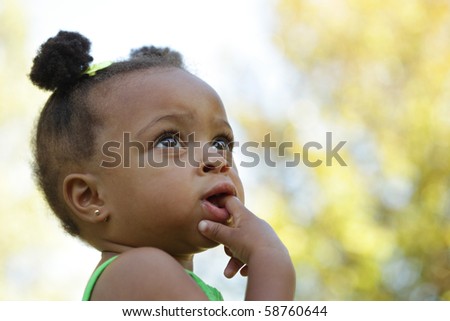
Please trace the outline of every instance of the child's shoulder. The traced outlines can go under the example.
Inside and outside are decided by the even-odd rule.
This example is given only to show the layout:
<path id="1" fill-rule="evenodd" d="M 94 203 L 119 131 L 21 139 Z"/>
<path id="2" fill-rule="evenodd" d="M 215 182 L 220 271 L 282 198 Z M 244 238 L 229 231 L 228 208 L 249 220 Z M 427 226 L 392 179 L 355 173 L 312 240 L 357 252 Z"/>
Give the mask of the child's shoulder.
<path id="1" fill-rule="evenodd" d="M 106 268 L 97 282 L 90 299 L 95 300 L 197 300 L 195 299 L 206 300 L 205 296 L 185 270 L 172 256 L 161 250 L 149 247 L 133 249 L 122 253 Z"/>

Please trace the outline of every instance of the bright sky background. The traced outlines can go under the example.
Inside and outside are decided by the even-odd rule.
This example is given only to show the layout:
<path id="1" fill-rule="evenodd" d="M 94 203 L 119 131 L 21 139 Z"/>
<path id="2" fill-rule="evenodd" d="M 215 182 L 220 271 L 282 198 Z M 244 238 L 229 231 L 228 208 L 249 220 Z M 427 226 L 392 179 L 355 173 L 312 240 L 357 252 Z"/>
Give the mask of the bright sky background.
<path id="1" fill-rule="evenodd" d="M 92 54 L 95 62 L 119 59 L 128 55 L 130 49 L 145 45 L 168 46 L 180 51 L 184 56 L 189 69 L 212 85 L 223 99 L 226 107 L 237 101 L 257 102 L 272 118 L 284 110 L 280 106 L 287 106 L 290 98 L 285 86 L 289 74 L 280 54 L 273 44 L 274 0 L 223 0 L 219 1 L 203 0 L 175 0 L 157 1 L 151 0 L 105 1 L 82 0 L 76 1 L 46 0 L 23 0 L 29 27 L 29 36 L 27 48 L 32 58 L 38 47 L 60 30 L 77 31 L 89 38 L 92 43 Z M 45 266 L 38 268 L 42 281 L 50 286 L 65 285 L 69 299 L 79 300 L 85 282 L 100 257 L 97 252 L 68 237 L 59 246 L 59 251 L 47 253 Z M 227 282 L 221 275 L 227 259 L 220 247 L 208 254 L 201 254 L 196 261 L 196 272 L 208 282 L 217 286 L 228 300 L 242 300 L 246 286 L 241 278 Z M 25 273 L 20 273 L 20 269 L 26 266 L 18 254 L 17 262 L 11 262 L 12 270 L 18 270 L 17 277 L 22 278 Z M 245 186 L 256 172 L 243 169 L 240 172 Z M 239 129 L 236 123 L 236 136 L 239 141 Z M 82 283 L 76 284 L 70 283 L 67 279 Z M 231 109 L 231 123 L 234 124 Z"/>
<path id="2" fill-rule="evenodd" d="M 53 0 L 34 1 L 30 0 L 21 0 L 26 3 L 31 24 L 30 50 L 34 52 L 41 43 L 61 29 L 78 31 L 88 37 L 92 43 L 92 54 L 96 62 L 107 60 L 114 60 L 128 55 L 130 49 L 146 45 L 169 46 L 181 52 L 185 56 L 189 69 L 209 82 L 223 95 L 222 91 L 239 91 L 239 83 L 234 82 L 230 66 L 247 70 L 251 74 L 255 74 L 255 83 L 260 83 L 274 89 L 278 86 L 277 78 L 286 76 L 282 67 L 280 70 L 281 56 L 272 45 L 273 32 L 274 4 L 272 0 L 172 0 L 158 1 L 152 0 L 108 1 L 93 1 L 83 0 L 74 2 Z M 254 70 L 263 66 L 264 70 Z"/>

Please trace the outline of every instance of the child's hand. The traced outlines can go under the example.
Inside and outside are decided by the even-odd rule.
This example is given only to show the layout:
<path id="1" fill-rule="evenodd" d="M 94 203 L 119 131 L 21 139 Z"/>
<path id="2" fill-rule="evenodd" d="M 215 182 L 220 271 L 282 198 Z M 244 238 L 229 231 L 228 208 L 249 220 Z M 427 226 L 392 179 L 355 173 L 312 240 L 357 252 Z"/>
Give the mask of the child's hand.
<path id="1" fill-rule="evenodd" d="M 229 196 L 224 201 L 224 205 L 231 217 L 232 222 L 229 226 L 216 222 L 204 220 L 199 223 L 199 230 L 205 236 L 214 241 L 224 244 L 226 253 L 231 257 L 224 273 L 227 277 L 233 277 L 242 266 L 241 275 L 249 275 L 249 283 L 247 289 L 247 299 L 282 300 L 292 300 L 295 286 L 295 273 L 287 250 L 269 224 L 252 213 L 235 197 Z"/>
<path id="2" fill-rule="evenodd" d="M 268 223 L 256 216 L 243 205 L 237 197 L 230 196 L 225 199 L 222 206 L 225 206 L 231 217 L 232 222 L 229 226 L 216 222 L 204 220 L 199 225 L 199 229 L 203 235 L 214 241 L 218 242 L 225 245 L 225 251 L 231 258 L 225 270 L 225 276 L 231 277 L 243 266 L 249 262 L 251 255 L 260 249 L 286 252 L 286 249 Z"/>

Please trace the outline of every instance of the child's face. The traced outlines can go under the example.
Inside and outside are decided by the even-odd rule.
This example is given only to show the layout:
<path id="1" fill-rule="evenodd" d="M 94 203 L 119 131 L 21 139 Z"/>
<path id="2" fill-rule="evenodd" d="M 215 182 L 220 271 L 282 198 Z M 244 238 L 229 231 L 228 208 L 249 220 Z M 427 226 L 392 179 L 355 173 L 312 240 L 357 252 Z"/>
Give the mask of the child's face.
<path id="1" fill-rule="evenodd" d="M 100 168 L 98 173 L 99 181 L 99 195 L 104 199 L 104 208 L 110 215 L 105 232 L 102 236 L 107 242 L 128 247 L 152 246 L 162 249 L 174 256 L 189 255 L 217 245 L 198 232 L 197 225 L 203 218 L 224 223 L 228 220 L 228 213 L 214 205 L 218 201 L 208 198 L 213 194 L 233 194 L 243 201 L 244 197 L 243 187 L 235 167 L 227 164 L 223 154 L 227 152 L 221 150 L 233 136 L 222 102 L 214 90 L 198 78 L 183 70 L 171 68 L 139 71 L 112 79 L 94 90 L 91 97 L 100 109 L 105 123 L 98 137 L 99 148 L 108 141 L 120 142 L 121 147 L 109 149 L 121 155 L 122 163 L 114 168 Z M 197 146 L 190 150 L 179 142 L 188 140 L 188 135 L 194 133 Z M 111 162 L 111 157 L 103 156 L 103 160 Z M 202 148 L 206 145 L 218 147 Z M 124 132 L 129 138 L 124 139 Z M 142 147 L 136 147 L 140 142 Z"/>

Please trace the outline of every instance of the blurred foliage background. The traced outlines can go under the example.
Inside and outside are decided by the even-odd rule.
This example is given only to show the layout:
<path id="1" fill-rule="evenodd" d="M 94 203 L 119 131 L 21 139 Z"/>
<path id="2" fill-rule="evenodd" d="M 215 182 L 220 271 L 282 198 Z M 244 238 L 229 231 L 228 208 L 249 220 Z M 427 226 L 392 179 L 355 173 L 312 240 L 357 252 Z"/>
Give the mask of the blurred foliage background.
<path id="1" fill-rule="evenodd" d="M 297 300 L 450 300 L 450 3 L 445 0 L 328 0 L 279 0 L 259 2 L 264 8 L 266 26 L 260 35 L 266 42 L 273 59 L 266 59 L 267 55 L 246 56 L 225 52 L 220 57 L 225 79 L 213 84 L 222 96 L 236 125 L 239 140 L 261 142 L 269 131 L 273 141 L 294 143 L 283 155 L 274 147 L 270 156 L 278 164 L 275 168 L 262 163 L 254 168 L 241 169 L 246 188 L 249 209 L 269 220 L 289 248 L 298 273 Z M 26 77 L 36 48 L 29 48 L 28 36 L 31 31 L 23 2 L 0 0 L 0 169 L 0 299 L 78 299 L 97 258 L 80 243 L 65 235 L 58 227 L 31 181 L 29 141 L 38 106 L 42 106 L 47 96 L 31 86 Z M 304 162 L 294 167 L 285 166 L 298 153 L 304 158 L 302 146 L 312 141 L 325 145 L 325 132 L 332 132 L 333 146 L 343 140 L 345 144 L 339 153 L 347 166 L 338 163 L 309 167 Z M 232 298 L 239 284 L 207 276 L 219 288 L 225 287 Z M 326 160 L 326 148 L 311 151 L 308 156 L 312 160 Z M 79 248 L 85 256 L 83 261 L 75 257 Z M 234 2 L 235 10 L 240 10 L 239 2 Z M 248 48 L 253 45 L 252 39 L 247 39 Z M 273 64 L 280 67 L 275 70 L 268 67 Z M 208 275 L 208 268 L 199 266 Z"/>

